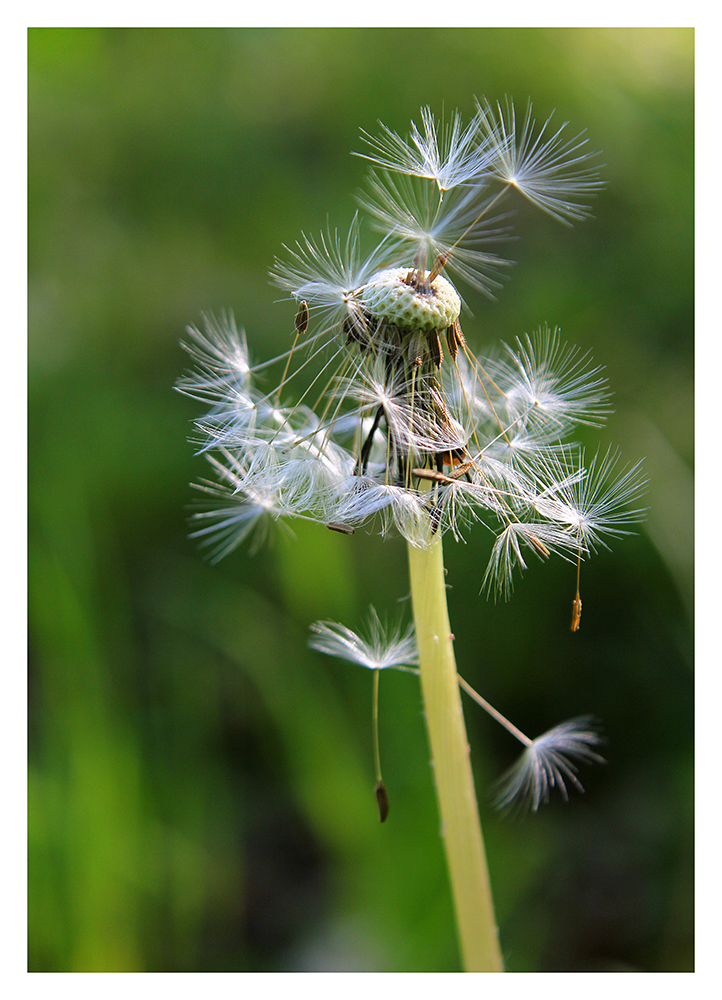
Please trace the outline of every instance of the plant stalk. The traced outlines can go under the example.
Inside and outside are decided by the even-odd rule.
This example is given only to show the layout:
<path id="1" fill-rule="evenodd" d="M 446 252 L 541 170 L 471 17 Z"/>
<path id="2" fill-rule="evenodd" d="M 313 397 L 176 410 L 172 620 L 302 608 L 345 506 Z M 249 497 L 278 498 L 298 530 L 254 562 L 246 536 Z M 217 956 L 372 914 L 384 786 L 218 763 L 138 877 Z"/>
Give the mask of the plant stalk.
<path id="1" fill-rule="evenodd" d="M 470 752 L 465 728 L 448 613 L 441 537 L 438 533 L 428 550 L 408 545 L 412 600 L 420 663 L 421 681 L 441 822 L 441 830 L 447 858 L 464 969 L 468 972 L 502 972 L 503 968 L 484 846 L 470 761 Z"/>

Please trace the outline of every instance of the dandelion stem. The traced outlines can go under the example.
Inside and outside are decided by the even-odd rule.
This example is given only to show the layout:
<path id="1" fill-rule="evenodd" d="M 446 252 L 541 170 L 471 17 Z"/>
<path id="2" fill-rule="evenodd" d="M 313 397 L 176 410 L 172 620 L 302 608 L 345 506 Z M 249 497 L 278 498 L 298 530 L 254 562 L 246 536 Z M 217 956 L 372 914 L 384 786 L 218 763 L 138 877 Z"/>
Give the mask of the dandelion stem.
<path id="1" fill-rule="evenodd" d="M 466 972 L 499 972 L 503 970 L 485 853 L 471 768 L 448 615 L 441 536 L 437 534 L 429 548 L 408 547 L 412 598 L 421 673 L 421 681 L 444 841 L 456 913 L 463 964 Z"/>

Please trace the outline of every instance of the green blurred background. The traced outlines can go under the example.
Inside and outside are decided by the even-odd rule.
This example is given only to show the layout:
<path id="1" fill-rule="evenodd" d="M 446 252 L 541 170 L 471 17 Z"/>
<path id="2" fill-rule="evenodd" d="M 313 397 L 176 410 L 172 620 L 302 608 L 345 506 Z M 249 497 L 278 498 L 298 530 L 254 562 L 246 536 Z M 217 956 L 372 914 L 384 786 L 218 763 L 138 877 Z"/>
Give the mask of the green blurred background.
<path id="1" fill-rule="evenodd" d="M 582 568 L 582 630 L 569 633 L 574 570 L 562 562 L 532 566 L 507 605 L 478 596 L 490 538 L 481 530 L 446 551 L 459 669 L 489 700 L 532 736 L 581 712 L 604 720 L 608 764 L 584 772 L 586 794 L 522 820 L 503 819 L 489 808 L 489 787 L 516 755 L 518 744 L 468 701 L 467 722 L 505 957 L 510 971 L 692 969 L 692 665 L 693 31 L 687 29 L 33 29 L 29 33 L 30 597 L 29 960 L 32 971 L 455 971 L 459 965 L 417 681 L 401 673 L 381 678 L 382 767 L 391 798 L 390 820 L 379 825 L 373 794 L 370 674 L 307 650 L 308 625 L 320 617 L 361 625 L 369 603 L 393 615 L 408 591 L 404 545 L 362 530 L 349 538 L 303 524 L 251 557 L 243 550 L 211 568 L 186 536 L 190 486 L 205 470 L 185 439 L 199 406 L 171 389 L 188 362 L 177 342 L 203 310 L 233 309 L 259 360 L 287 346 L 295 309 L 267 281 L 273 256 L 305 232 L 349 224 L 365 165 L 349 154 L 378 120 L 404 132 L 422 104 L 471 115 L 474 94 L 533 102 L 540 118 L 554 110 L 602 151 L 608 187 L 595 202 L 595 219 L 571 230 L 521 208 L 518 243 L 500 249 L 518 261 L 496 303 L 471 296 L 465 336 L 478 351 L 549 322 L 607 367 L 616 413 L 588 445 L 618 443 L 629 461 L 646 455 L 649 515 L 643 528 Z"/>

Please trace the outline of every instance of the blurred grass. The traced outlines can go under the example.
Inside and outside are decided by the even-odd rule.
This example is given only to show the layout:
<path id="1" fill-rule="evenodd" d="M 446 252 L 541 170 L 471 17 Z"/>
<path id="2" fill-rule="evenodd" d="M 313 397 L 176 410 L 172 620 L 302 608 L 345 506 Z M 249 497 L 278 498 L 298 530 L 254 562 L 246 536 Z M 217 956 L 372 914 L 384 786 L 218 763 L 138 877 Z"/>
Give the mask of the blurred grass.
<path id="1" fill-rule="evenodd" d="M 480 531 L 447 550 L 452 616 L 461 672 L 521 727 L 533 733 L 589 710 L 606 724 L 608 766 L 584 774 L 587 795 L 524 822 L 505 821 L 488 810 L 487 791 L 517 749 L 469 706 L 467 718 L 504 946 L 510 970 L 683 970 L 692 968 L 692 291 L 693 33 L 685 29 L 33 29 L 29 33 L 30 591 L 29 964 L 36 971 L 207 970 L 455 970 L 458 960 L 418 693 L 413 677 L 384 675 L 381 693 L 382 764 L 391 796 L 391 818 L 379 827 L 373 800 L 369 677 L 307 651 L 307 627 L 317 617 L 359 624 L 369 603 L 391 613 L 408 591 L 403 545 L 360 532 L 350 539 L 304 525 L 251 558 L 244 551 L 210 569 L 185 536 L 189 483 L 204 473 L 185 438 L 196 405 L 170 390 L 186 363 L 177 340 L 203 310 L 233 309 L 259 359 L 286 346 L 294 310 L 267 283 L 272 257 L 304 231 L 349 224 L 364 166 L 348 154 L 377 119 L 403 131 L 423 103 L 469 115 L 474 94 L 534 101 L 539 118 L 556 111 L 604 151 L 606 188 L 596 203 L 596 220 L 570 230 L 523 212 L 512 277 L 495 304 L 473 297 L 465 334 L 478 349 L 549 322 L 607 367 L 617 410 L 600 441 L 619 443 L 627 459 L 647 455 L 649 517 L 640 534 L 617 544 L 583 569 L 584 620 L 578 636 L 567 631 L 574 580 L 564 564 L 532 568 L 508 605 L 488 604 L 478 594 L 489 541 Z"/>

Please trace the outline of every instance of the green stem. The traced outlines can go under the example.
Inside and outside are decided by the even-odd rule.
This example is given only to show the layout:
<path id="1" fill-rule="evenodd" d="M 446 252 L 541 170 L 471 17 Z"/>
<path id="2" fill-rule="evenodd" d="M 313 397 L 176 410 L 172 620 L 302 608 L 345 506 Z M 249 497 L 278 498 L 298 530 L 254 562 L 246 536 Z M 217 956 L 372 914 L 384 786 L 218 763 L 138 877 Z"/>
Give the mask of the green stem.
<path id="1" fill-rule="evenodd" d="M 432 545 L 427 550 L 408 545 L 412 597 L 421 673 L 421 680 L 443 836 L 454 901 L 464 968 L 466 972 L 499 972 L 503 969 L 484 847 L 471 768 L 448 615 L 441 537 L 437 535 Z"/>

